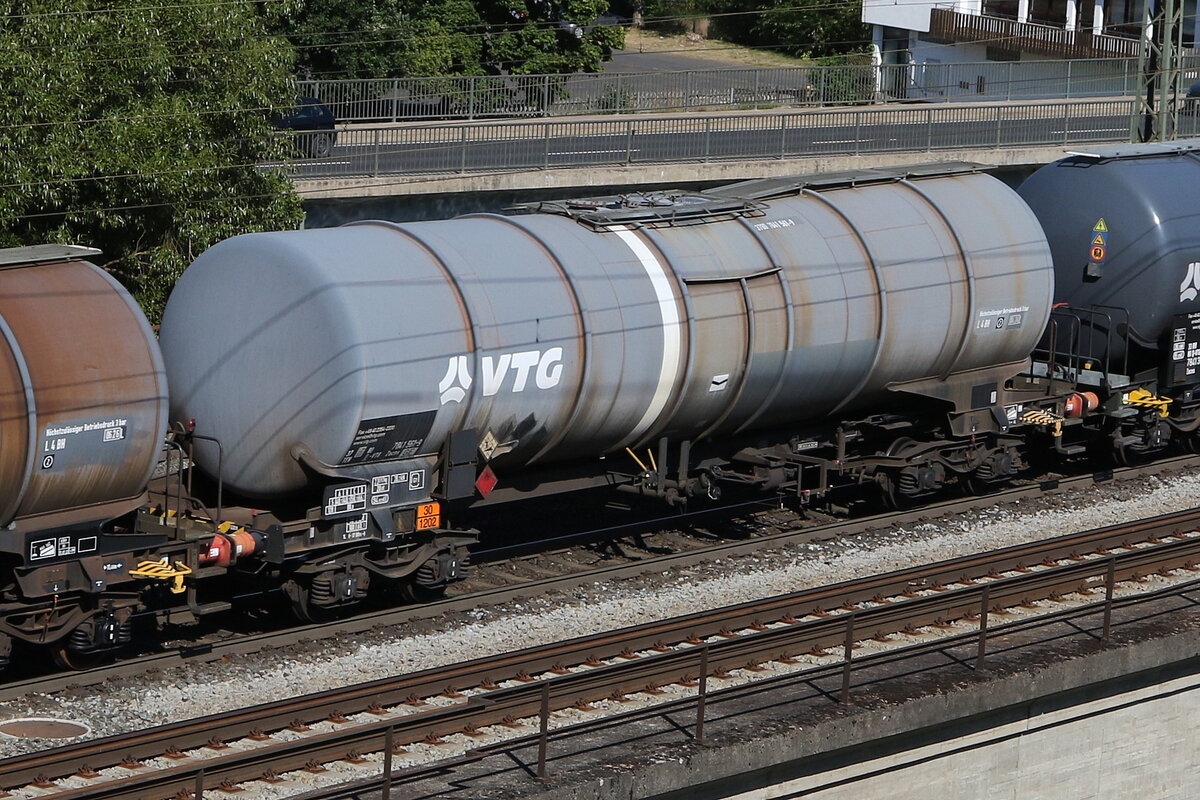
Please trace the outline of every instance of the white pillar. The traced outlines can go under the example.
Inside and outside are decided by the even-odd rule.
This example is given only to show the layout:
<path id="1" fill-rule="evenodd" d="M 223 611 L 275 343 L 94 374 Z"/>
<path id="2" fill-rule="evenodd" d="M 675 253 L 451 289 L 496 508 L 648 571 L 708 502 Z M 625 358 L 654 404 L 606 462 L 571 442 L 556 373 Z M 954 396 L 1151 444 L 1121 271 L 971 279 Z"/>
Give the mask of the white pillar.
<path id="1" fill-rule="evenodd" d="M 1079 0 L 1067 0 L 1065 23 L 1065 29 L 1069 31 L 1075 31 L 1078 27 L 1078 22 Z"/>
<path id="2" fill-rule="evenodd" d="M 1105 7 L 1104 0 L 1094 0 L 1093 27 L 1092 26 L 1093 33 L 1098 35 L 1103 33 L 1104 27 L 1104 23 Z"/>
<path id="3" fill-rule="evenodd" d="M 883 39 L 882 32 L 882 26 L 878 25 L 874 25 L 872 31 L 871 60 L 874 76 L 874 90 L 876 98 L 880 97 L 883 91 L 882 44 Z"/>
<path id="4" fill-rule="evenodd" d="M 1028 22 L 1029 14 L 1029 0 L 1019 0 L 1017 16 L 1017 22 L 1022 23 Z"/>

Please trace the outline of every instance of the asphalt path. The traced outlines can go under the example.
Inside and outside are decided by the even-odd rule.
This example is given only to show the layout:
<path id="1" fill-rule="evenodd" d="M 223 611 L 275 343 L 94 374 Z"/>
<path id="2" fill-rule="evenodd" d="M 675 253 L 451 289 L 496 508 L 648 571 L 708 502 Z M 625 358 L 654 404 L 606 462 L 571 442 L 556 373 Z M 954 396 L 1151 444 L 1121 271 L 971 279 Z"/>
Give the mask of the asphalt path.
<path id="1" fill-rule="evenodd" d="M 750 69 L 767 69 L 761 66 L 732 64 L 727 60 L 708 58 L 684 52 L 662 52 L 626 50 L 614 51 L 612 59 L 602 64 L 603 74 L 715 70 L 727 70 L 742 67 Z M 805 65 L 797 62 L 796 67 Z"/>
<path id="2" fill-rule="evenodd" d="M 1129 118 L 1124 114 L 1072 115 L 1069 120 L 1059 116 L 966 120 L 949 118 L 936 121 L 919 110 L 879 122 L 855 124 L 853 114 L 820 114 L 808 118 L 714 117 L 709 130 L 697 129 L 696 118 L 681 117 L 677 120 L 626 120 L 613 123 L 553 123 L 503 128 L 509 133 L 497 135 L 498 128 L 453 128 L 393 128 L 377 133 L 369 131 L 344 131 L 330 158 L 294 162 L 294 178 L 317 179 L 342 176 L 446 174 L 690 161 L 809 157 L 905 151 L 1059 145 L 1129 141 Z M 355 142 L 353 134 L 384 136 L 380 144 Z M 1182 133 L 1196 129 L 1196 118 L 1187 118 Z M 691 130 L 677 129 L 690 124 Z"/>

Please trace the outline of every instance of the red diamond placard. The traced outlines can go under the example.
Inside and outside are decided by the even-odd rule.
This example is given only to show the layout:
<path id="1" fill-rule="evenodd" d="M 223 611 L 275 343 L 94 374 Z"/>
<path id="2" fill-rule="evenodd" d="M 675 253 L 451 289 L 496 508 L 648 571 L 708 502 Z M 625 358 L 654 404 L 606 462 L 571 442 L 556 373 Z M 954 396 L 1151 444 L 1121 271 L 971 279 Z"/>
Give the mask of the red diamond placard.
<path id="1" fill-rule="evenodd" d="M 492 491 L 498 483 L 497 477 L 490 467 L 485 467 L 480 474 L 475 483 L 475 485 L 482 497 L 486 498 Z"/>

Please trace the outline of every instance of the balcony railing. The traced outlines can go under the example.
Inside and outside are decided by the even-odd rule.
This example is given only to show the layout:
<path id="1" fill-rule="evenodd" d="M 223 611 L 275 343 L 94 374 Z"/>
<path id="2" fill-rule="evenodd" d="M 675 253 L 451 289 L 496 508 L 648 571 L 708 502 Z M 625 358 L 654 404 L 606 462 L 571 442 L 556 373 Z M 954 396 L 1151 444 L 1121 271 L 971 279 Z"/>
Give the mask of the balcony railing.
<path id="1" fill-rule="evenodd" d="M 1063 59 L 1134 57 L 1138 55 L 1139 42 L 1135 39 L 1102 34 L 1098 35 L 1089 30 L 1073 30 L 1047 25 L 1017 21 L 1005 18 L 964 13 L 942 8 L 931 9 L 929 36 L 956 42 L 979 42 L 1011 50 Z"/>

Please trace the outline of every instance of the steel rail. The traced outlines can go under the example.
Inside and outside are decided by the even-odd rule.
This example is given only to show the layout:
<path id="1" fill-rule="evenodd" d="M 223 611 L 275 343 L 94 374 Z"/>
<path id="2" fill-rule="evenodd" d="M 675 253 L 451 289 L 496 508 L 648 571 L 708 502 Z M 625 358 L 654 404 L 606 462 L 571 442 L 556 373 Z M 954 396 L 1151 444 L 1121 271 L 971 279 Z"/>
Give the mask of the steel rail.
<path id="1" fill-rule="evenodd" d="M 739 605 L 405 675 L 11 758 L 0 762 L 0 787 L 17 787 L 42 777 L 61 778 L 86 764 L 94 769 L 161 756 L 168 750 L 195 750 L 217 740 L 245 737 L 251 730 L 279 730 L 297 721 L 310 722 L 382 706 L 398 706 L 414 699 L 525 675 L 540 674 L 599 659 L 625 659 L 617 663 L 504 689 L 492 690 L 453 707 L 420 712 L 383 723 L 401 744 L 537 712 L 543 685 L 551 686 L 552 709 L 683 678 L 689 669 L 694 676 L 700 651 L 706 650 L 710 671 L 725 670 L 838 645 L 846 637 L 847 620 L 854 619 L 854 631 L 879 634 L 959 618 L 981 610 L 980 597 L 987 587 L 989 608 L 1095 588 L 1110 569 L 1118 581 L 1166 568 L 1193 568 L 1200 555 L 1200 535 L 1183 535 L 1200 526 L 1200 511 L 1195 510 L 962 558 Z M 279 755 L 277 771 L 290 770 L 297 753 L 308 752 L 306 760 L 328 756 L 327 748 L 355 748 L 368 733 L 352 729 L 254 749 Z M 727 637 L 707 645 L 633 657 L 637 653 L 714 636 Z M 242 780 L 250 776 L 243 770 L 262 767 L 249 751 L 232 755 Z M 189 763 L 174 770 L 207 770 L 223 758 Z M 1084 559 L 1080 549 L 1098 551 L 1104 555 Z M 837 606 L 854 611 L 832 613 L 822 610 Z M 103 792 L 113 781 L 86 790 Z M 730 632 L 749 628 L 757 631 L 735 635 Z M 1135 546 L 1134 538 L 1151 542 Z"/>
<path id="2" fill-rule="evenodd" d="M 1181 456 L 1144 466 L 1101 471 L 1006 489 L 986 496 L 965 498 L 922 508 L 812 526 L 746 540 L 731 541 L 692 550 L 491 589 L 411 607 L 377 611 L 346 618 L 331 624 L 311 624 L 212 643 L 203 643 L 136 658 L 84 672 L 60 674 L 9 682 L 0 687 L 0 701 L 15 699 L 31 693 L 51 693 L 192 663 L 201 663 L 337 636 L 399 626 L 422 620 L 558 591 L 565 591 L 603 581 L 614 581 L 768 551 L 797 543 L 829 540 L 877 529 L 922 522 L 1043 495 L 1048 492 L 1082 488 L 1118 479 L 1125 480 L 1200 466 L 1199 456 Z M 585 533 L 569 539 L 575 543 L 587 541 Z"/>
<path id="3" fill-rule="evenodd" d="M 635 692 L 657 685 L 694 679 L 701 663 L 708 662 L 712 675 L 741 665 L 743 657 L 747 666 L 792 655 L 801 648 L 835 642 L 844 638 L 848 619 L 853 616 L 894 616 L 903 607 L 928 606 L 912 616 L 891 621 L 892 627 L 902 621 L 970 606 L 970 597 L 936 596 L 906 600 L 894 607 L 881 607 L 776 629 L 771 629 L 708 645 L 672 651 L 490 692 L 457 705 L 413 714 L 399 720 L 387 720 L 207 759 L 191 760 L 174 767 L 54 793 L 61 800 L 144 800 L 148 797 L 166 797 L 188 789 L 218 782 L 229 784 L 255 779 L 267 772 L 289 772 L 316 763 L 355 758 L 358 753 L 415 742 L 505 720 L 536 716 L 543 707 L 556 710 L 607 697 L 614 693 Z M 1005 580 L 1017 591 L 1038 591 L 1026 585 L 1052 576 L 1019 575 Z M 981 593 L 981 586 L 967 586 L 952 594 L 973 595 Z M 1185 541 L 1192 553 L 1200 547 L 1200 541 Z M 1079 564 L 1063 568 L 1075 572 Z M 1104 604 L 1095 602 L 1088 607 L 1094 609 Z M 1071 581 L 1062 575 L 1051 579 Z"/>
<path id="4" fill-rule="evenodd" d="M 539 745 L 540 734 L 533 733 L 486 745 L 440 760 L 349 781 L 312 790 L 297 796 L 298 800 L 337 800 L 360 797 L 365 792 L 382 788 L 384 784 L 414 783 L 419 780 L 445 774 L 448 770 L 504 753 L 512 754 L 521 749 Z M 831 679 L 844 671 L 845 663 L 839 661 L 707 691 L 704 702 L 709 706 L 761 693 L 768 688 Z M 1101 626 L 1085 628 L 1077 621 L 1100 614 L 1107 604 L 1097 602 L 1001 623 L 989 629 L 989 637 L 1026 632 L 1065 622 L 1077 627 L 1076 635 L 1102 641 Z M 979 631 L 966 631 L 855 656 L 852 667 L 856 670 L 866 667 L 899 662 L 978 642 Z M 603 728 L 611 729 L 616 724 L 689 708 L 696 709 L 699 697 L 681 697 L 556 728 L 553 732 L 554 739 Z M 1196 606 L 1199 602 L 1186 596 L 1200 589 L 1199 579 L 1111 600 L 1111 609 L 1126 609 L 1171 597 L 1183 597 Z M 953 658 L 935 669 L 942 670 L 955 667 L 975 671 L 968 660 Z M 1030 646 L 1028 642 L 1005 648 L 1010 652 Z M 828 693 L 814 689 L 814 694 L 829 697 Z"/>

